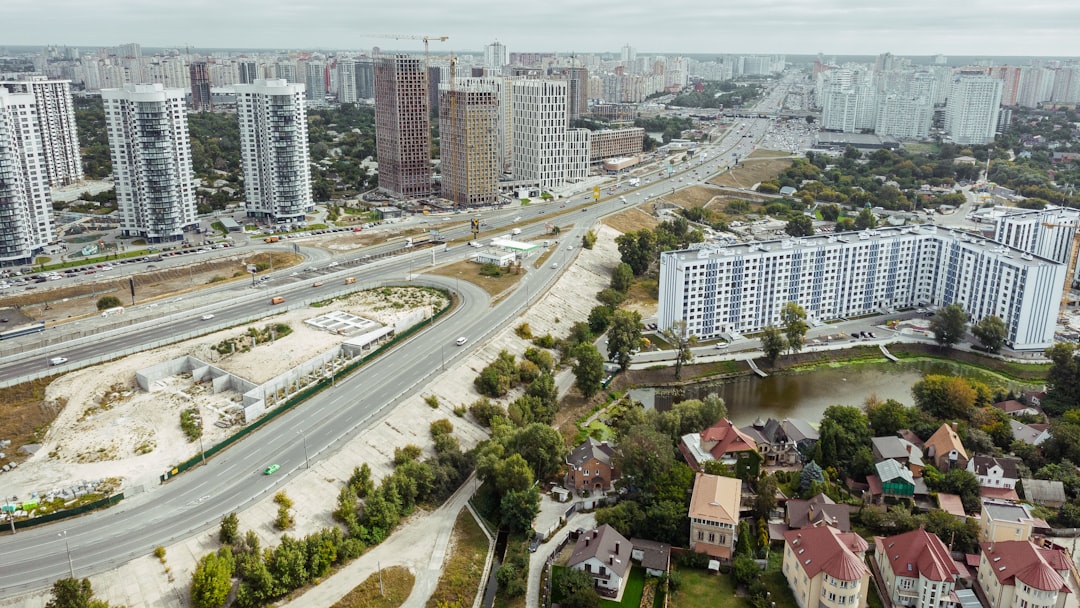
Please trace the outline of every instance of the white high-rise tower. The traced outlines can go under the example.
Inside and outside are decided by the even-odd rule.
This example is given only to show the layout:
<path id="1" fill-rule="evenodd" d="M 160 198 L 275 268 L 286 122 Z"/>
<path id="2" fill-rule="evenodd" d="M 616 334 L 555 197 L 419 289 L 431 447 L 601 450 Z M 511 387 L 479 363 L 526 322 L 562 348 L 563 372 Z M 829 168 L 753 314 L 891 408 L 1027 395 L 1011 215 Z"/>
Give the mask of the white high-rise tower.
<path id="1" fill-rule="evenodd" d="M 50 185 L 56 187 L 80 181 L 84 178 L 69 80 L 51 80 L 40 77 L 23 81 L 0 81 L 0 88 L 4 88 L 13 93 L 27 93 L 33 95 L 37 109 L 37 118 L 42 141 L 42 149 L 45 167 Z"/>
<path id="2" fill-rule="evenodd" d="M 0 266 L 32 263 L 34 254 L 55 238 L 55 230 L 39 122 L 35 97 L 31 94 L 12 94 L 0 86 Z"/>
<path id="3" fill-rule="evenodd" d="M 945 110 L 945 129 L 956 144 L 985 144 L 993 141 L 997 125 L 1003 88 L 1003 81 L 981 74 L 966 74 L 962 73 L 954 79 Z"/>
<path id="4" fill-rule="evenodd" d="M 185 106 L 185 91 L 181 89 L 166 89 L 160 84 L 128 84 L 121 89 L 102 89 L 118 205 L 121 215 L 121 230 L 124 235 L 144 237 L 150 243 L 184 240 L 184 230 L 196 223 L 196 206 L 190 145 Z"/>
<path id="5" fill-rule="evenodd" d="M 568 129 L 568 82 L 564 80 L 547 80 L 530 79 L 513 81 L 512 88 L 513 173 L 516 179 L 534 181 L 542 188 L 554 188 L 562 185 L 566 182 L 584 178 L 587 174 L 588 162 L 588 131 L 584 129 Z"/>
<path id="6" fill-rule="evenodd" d="M 276 222 L 303 222 L 305 213 L 313 209 L 305 105 L 305 85 L 291 84 L 283 79 L 264 80 L 259 78 L 253 84 L 236 86 L 246 204 L 248 216 L 269 218 Z"/>

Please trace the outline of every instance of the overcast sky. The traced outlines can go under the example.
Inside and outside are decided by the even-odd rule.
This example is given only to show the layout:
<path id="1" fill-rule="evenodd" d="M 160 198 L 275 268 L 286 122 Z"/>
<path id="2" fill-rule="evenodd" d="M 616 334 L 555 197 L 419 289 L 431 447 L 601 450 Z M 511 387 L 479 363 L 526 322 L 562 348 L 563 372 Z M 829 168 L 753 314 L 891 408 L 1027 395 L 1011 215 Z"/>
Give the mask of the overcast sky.
<path id="1" fill-rule="evenodd" d="M 628 43 L 641 54 L 712 53 L 862 54 L 1014 56 L 1080 57 L 1080 3 L 1075 0 L 709 0 L 169 0 L 0 0 L 0 22 L 5 24 L 0 45 L 70 45 L 89 48 L 135 42 L 147 47 L 306 49 L 420 49 L 422 44 L 374 38 L 370 34 L 447 35 L 450 41 L 432 43 L 432 52 L 477 51 L 496 38 L 513 51 L 561 52 L 615 52 Z"/>

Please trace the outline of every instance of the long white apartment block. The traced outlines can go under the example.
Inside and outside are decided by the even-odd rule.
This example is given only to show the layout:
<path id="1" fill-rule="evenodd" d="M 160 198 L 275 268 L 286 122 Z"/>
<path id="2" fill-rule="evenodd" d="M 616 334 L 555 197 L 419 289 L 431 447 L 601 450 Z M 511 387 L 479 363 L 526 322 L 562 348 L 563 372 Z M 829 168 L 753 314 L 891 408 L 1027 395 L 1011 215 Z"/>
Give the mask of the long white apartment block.
<path id="1" fill-rule="evenodd" d="M 28 93 L 13 94 L 0 86 L 0 266 L 32 263 L 34 255 L 55 239 L 55 226 L 52 211 L 52 202 L 45 162 L 35 95 Z"/>
<path id="2" fill-rule="evenodd" d="M 124 235 L 144 237 L 150 243 L 184 240 L 184 230 L 196 224 L 196 203 L 189 135 L 185 106 L 185 91 L 181 89 L 166 89 L 160 84 L 127 84 L 122 88 L 102 90 L 116 193 L 121 217 L 121 230 Z"/>
<path id="3" fill-rule="evenodd" d="M 999 207 L 1003 214 L 996 216 L 994 240 L 1014 248 L 1061 263 L 1068 263 L 1072 252 L 1074 236 L 1080 223 L 1080 210 L 1055 206 L 1049 206 L 1040 210 L 1032 210 L 1007 207 Z"/>
<path id="4" fill-rule="evenodd" d="M 256 79 L 252 84 L 235 86 L 240 133 L 241 157 L 244 174 L 245 203 L 248 216 L 268 219 L 279 223 L 302 222 L 306 213 L 314 209 L 311 180 L 305 94 L 305 85 L 288 83 L 285 79 Z"/>
<path id="5" fill-rule="evenodd" d="M 786 302 L 797 302 L 811 318 L 823 321 L 877 313 L 894 308 L 961 304 L 975 322 L 992 314 L 1004 320 L 1007 327 L 1007 344 L 1017 350 L 1046 348 L 1052 344 L 1059 302 L 1066 277 L 1066 265 L 971 234 L 917 228 L 888 228 L 841 235 L 826 235 L 667 252 L 661 255 L 658 323 L 663 328 L 685 319 L 688 332 L 703 339 L 756 332 L 769 325 L 780 326 L 780 313 Z"/>
<path id="6" fill-rule="evenodd" d="M 56 187 L 75 183 L 82 180 L 84 175 L 81 163 L 81 156 L 71 92 L 71 82 L 67 80 L 54 80 L 41 77 L 26 80 L 12 81 L 0 81 L 0 88 L 5 88 L 13 93 L 25 93 L 33 95 L 35 101 L 45 167 L 50 185 Z"/>

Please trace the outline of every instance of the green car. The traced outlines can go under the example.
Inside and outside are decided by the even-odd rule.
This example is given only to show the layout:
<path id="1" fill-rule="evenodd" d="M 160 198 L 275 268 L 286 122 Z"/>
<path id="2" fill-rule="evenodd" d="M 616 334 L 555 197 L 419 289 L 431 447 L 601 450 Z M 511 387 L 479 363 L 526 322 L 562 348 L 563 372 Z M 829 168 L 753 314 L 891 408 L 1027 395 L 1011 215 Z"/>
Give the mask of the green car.
<path id="1" fill-rule="evenodd" d="M 264 474 L 266 475 L 270 475 L 274 473 L 279 470 L 280 466 L 279 464 L 273 464 L 271 465 L 265 469 Z"/>

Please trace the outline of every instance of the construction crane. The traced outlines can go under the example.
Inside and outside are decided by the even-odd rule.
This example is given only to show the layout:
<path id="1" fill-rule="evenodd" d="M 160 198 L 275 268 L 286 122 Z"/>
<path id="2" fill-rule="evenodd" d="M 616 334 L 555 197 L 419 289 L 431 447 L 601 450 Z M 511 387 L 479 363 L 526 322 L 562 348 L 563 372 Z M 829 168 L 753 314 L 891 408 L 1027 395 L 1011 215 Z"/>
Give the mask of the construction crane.
<path id="1" fill-rule="evenodd" d="M 422 40 L 424 45 L 425 65 L 427 63 L 429 52 L 429 41 L 437 41 L 444 42 L 448 40 L 448 36 L 411 35 L 384 34 L 368 34 L 361 37 L 400 40 Z"/>

